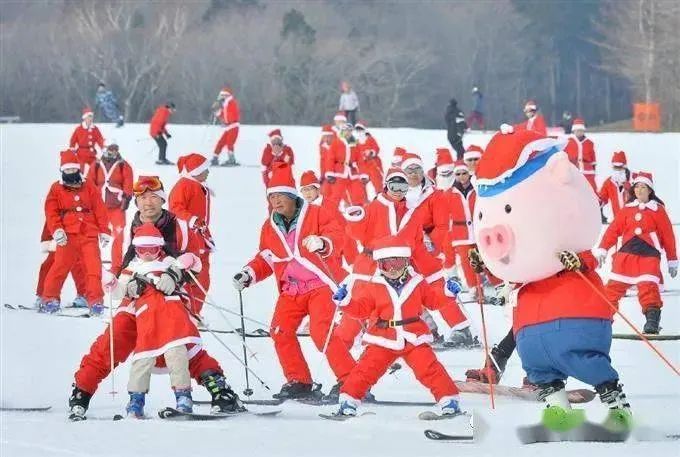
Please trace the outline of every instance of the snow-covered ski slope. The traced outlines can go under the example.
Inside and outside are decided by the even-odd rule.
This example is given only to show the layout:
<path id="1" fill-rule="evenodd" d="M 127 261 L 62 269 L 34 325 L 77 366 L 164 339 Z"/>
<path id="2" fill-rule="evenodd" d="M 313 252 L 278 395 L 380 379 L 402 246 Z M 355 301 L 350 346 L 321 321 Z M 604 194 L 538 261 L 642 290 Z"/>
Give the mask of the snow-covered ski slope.
<path id="1" fill-rule="evenodd" d="M 365 406 L 378 414 L 343 423 L 323 421 L 316 416 L 333 408 L 284 403 L 282 414 L 275 418 L 239 417 L 208 423 L 168 423 L 158 420 L 113 422 L 108 419 L 125 408 L 128 366 L 116 370 L 115 384 L 118 395 L 111 397 L 111 378 L 106 378 L 92 402 L 89 415 L 92 420 L 81 423 L 67 423 L 66 412 L 73 374 L 83 354 L 106 324 L 98 319 L 73 319 L 43 316 L 24 311 L 14 312 L 1 308 L 0 405 L 5 406 L 53 405 L 49 413 L 1 413 L 0 455 L 7 456 L 105 456 L 136 455 L 172 457 L 199 454 L 267 456 L 380 456 L 497 455 L 506 451 L 521 455 L 572 455 L 577 452 L 616 456 L 627 455 L 667 456 L 679 454 L 680 443 L 643 443 L 632 440 L 622 445 L 574 444 L 521 446 L 514 435 L 514 425 L 536 422 L 542 406 L 505 398 L 497 400 L 497 408 L 490 420 L 493 426 L 487 441 L 479 445 L 442 443 L 426 440 L 422 432 L 434 424 L 418 421 L 419 407 Z M 45 193 L 58 174 L 58 151 L 66 145 L 74 126 L 65 124 L 41 125 L 20 124 L 0 126 L 2 212 L 0 216 L 1 303 L 24 304 L 32 303 L 38 266 L 42 258 L 39 247 Z M 267 214 L 259 167 L 213 168 L 208 182 L 215 191 L 212 228 L 219 248 L 213 259 L 211 294 L 217 304 L 233 308 L 238 306 L 230 278 L 256 250 L 260 225 Z M 614 341 L 612 357 L 639 422 L 680 433 L 680 380 L 640 341 Z M 674 222 L 680 222 L 680 134 L 649 134 L 592 134 L 598 153 L 600 181 L 608 171 L 612 151 L 625 149 L 632 169 L 652 170 L 659 195 L 664 199 Z M 154 166 L 156 149 L 145 125 L 126 125 L 122 130 L 107 124 L 99 125 L 107 139 L 115 139 L 137 172 L 159 173 L 168 190 L 177 178 L 177 168 Z M 433 161 L 435 147 L 446 145 L 445 131 L 404 129 L 374 129 L 385 164 L 398 144 L 421 153 L 427 164 Z M 179 154 L 195 151 L 209 155 L 222 129 L 214 127 L 170 125 L 169 159 L 175 160 Z M 318 127 L 285 127 L 282 134 L 296 152 L 296 177 L 307 168 L 318 169 Z M 431 397 L 406 368 L 382 379 L 373 392 L 381 399 L 428 401 Z M 248 343 L 256 354 L 248 363 L 275 392 L 284 381 L 270 339 L 249 339 Z M 269 322 L 276 293 L 273 282 L 268 281 L 244 292 L 245 312 L 258 321 Z M 270 126 L 242 126 L 236 155 L 243 164 L 257 165 Z M 204 334 L 205 345 L 224 367 L 233 386 L 240 393 L 245 387 L 242 367 L 208 334 Z M 482 350 L 438 353 L 454 378 L 462 379 L 467 368 L 481 366 Z M 154 376 L 146 413 L 155 418 L 156 410 L 175 403 L 166 376 Z M 307 338 L 302 343 L 315 378 L 327 391 L 334 383 L 329 369 L 325 366 Z M 680 296 L 666 296 L 662 317 L 663 333 L 680 333 Z M 486 307 L 491 341 L 498 341 L 508 330 L 507 310 Z M 487 396 L 462 394 L 463 408 L 490 414 Z M 503 380 L 516 386 L 524 375 L 517 356 L 512 357 Z M 635 298 L 626 298 L 621 308 L 639 327 L 644 323 Z M 465 420 L 437 422 L 434 428 L 449 433 L 467 433 Z M 657 344 L 677 366 L 680 362 L 680 342 L 661 342 Z M 606 412 L 597 399 L 585 406 L 591 419 L 600 420 Z M 212 308 L 205 313 L 214 328 L 225 329 L 229 326 Z M 473 133 L 465 137 L 466 143 L 485 145 L 491 134 Z M 271 394 L 250 377 L 255 398 L 267 398 Z M 242 353 L 235 335 L 220 335 L 238 354 Z M 62 293 L 63 302 L 73 298 L 74 290 L 69 279 Z M 476 306 L 466 308 L 478 328 L 479 312 Z M 202 387 L 195 388 L 195 399 L 209 398 Z M 616 332 L 630 332 L 618 318 L 615 324 Z M 667 280 L 667 288 L 680 289 L 680 280 Z M 582 387 L 581 383 L 571 380 L 570 388 Z"/>

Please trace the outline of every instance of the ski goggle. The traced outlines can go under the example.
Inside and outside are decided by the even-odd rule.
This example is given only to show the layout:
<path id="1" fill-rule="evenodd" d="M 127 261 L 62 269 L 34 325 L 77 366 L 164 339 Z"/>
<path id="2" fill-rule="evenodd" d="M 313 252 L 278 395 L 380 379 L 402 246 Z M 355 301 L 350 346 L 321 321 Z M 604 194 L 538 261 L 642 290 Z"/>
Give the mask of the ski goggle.
<path id="1" fill-rule="evenodd" d="M 135 250 L 136 254 L 140 257 L 151 257 L 155 258 L 159 256 L 161 252 L 162 246 L 135 246 Z"/>
<path id="2" fill-rule="evenodd" d="M 404 171 L 406 174 L 410 174 L 423 173 L 423 169 L 421 166 L 417 165 L 410 165 L 404 169 Z"/>
<path id="3" fill-rule="evenodd" d="M 387 189 L 392 192 L 399 193 L 405 193 L 407 192 L 409 187 L 408 183 L 404 182 L 396 181 L 388 181 L 386 184 Z"/>
<path id="4" fill-rule="evenodd" d="M 399 271 L 405 269 L 409 263 L 409 259 L 404 257 L 391 257 L 387 258 L 378 260 L 378 266 L 381 271 L 391 272 L 394 271 Z"/>
<path id="5" fill-rule="evenodd" d="M 163 185 L 158 176 L 146 176 L 142 177 L 139 177 L 137 181 L 133 184 L 133 192 L 135 196 L 139 196 L 148 191 L 156 192 L 163 189 Z"/>

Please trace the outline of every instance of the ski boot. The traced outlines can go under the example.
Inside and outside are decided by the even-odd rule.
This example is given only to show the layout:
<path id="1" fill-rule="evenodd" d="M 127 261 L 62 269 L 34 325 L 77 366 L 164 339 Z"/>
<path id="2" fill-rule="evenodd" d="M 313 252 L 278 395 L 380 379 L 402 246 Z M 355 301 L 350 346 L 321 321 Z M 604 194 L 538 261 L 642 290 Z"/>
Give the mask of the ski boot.
<path id="1" fill-rule="evenodd" d="M 60 301 L 55 299 L 53 299 L 48 301 L 42 302 L 41 306 L 38 310 L 39 313 L 53 314 L 57 313 L 61 310 Z"/>
<path id="2" fill-rule="evenodd" d="M 241 402 L 238 396 L 230 387 L 227 383 L 223 374 L 213 371 L 207 371 L 201 375 L 201 383 L 208 391 L 212 397 L 211 404 L 211 414 L 244 412 L 246 409 Z"/>
<path id="3" fill-rule="evenodd" d="M 480 382 L 497 384 L 502 376 L 510 356 L 502 352 L 498 346 L 494 346 L 491 351 L 485 363 L 484 368 L 467 370 L 466 375 L 467 380 Z"/>
<path id="4" fill-rule="evenodd" d="M 185 413 L 193 413 L 193 402 L 191 394 L 191 388 L 178 388 L 174 390 L 176 401 L 176 410 Z"/>
<path id="5" fill-rule="evenodd" d="M 167 159 L 160 159 L 155 162 L 158 165 L 175 165 L 174 162 L 172 162 Z"/>
<path id="6" fill-rule="evenodd" d="M 340 405 L 338 410 L 332 415 L 336 416 L 356 416 L 359 403 L 351 397 L 345 394 L 341 394 L 339 400 Z"/>
<path id="7" fill-rule="evenodd" d="M 105 309 L 104 305 L 100 303 L 94 303 L 90 308 L 89 312 L 90 316 L 94 317 L 98 317 L 102 315 Z"/>
<path id="8" fill-rule="evenodd" d="M 88 303 L 85 297 L 79 295 L 71 302 L 71 307 L 76 308 L 88 308 Z"/>
<path id="9" fill-rule="evenodd" d="M 530 390 L 534 390 L 538 388 L 539 387 L 535 384 L 530 382 L 527 376 L 524 376 L 522 384 L 522 388 Z"/>
<path id="10" fill-rule="evenodd" d="M 219 162 L 218 156 L 214 155 L 211 160 L 210 165 L 211 167 L 215 167 L 220 165 Z"/>
<path id="11" fill-rule="evenodd" d="M 437 405 L 439 408 L 442 416 L 457 415 L 462 413 L 459 403 L 458 399 L 451 396 L 442 398 Z"/>
<path id="12" fill-rule="evenodd" d="M 128 405 L 126 407 L 127 416 L 137 419 L 144 419 L 145 392 L 129 392 L 130 398 Z"/>
<path id="13" fill-rule="evenodd" d="M 442 345 L 447 348 L 462 349 L 469 349 L 474 348 L 482 346 L 481 345 L 477 337 L 473 337 L 468 326 L 464 328 L 459 330 L 453 330 L 446 341 Z"/>
<path id="14" fill-rule="evenodd" d="M 340 391 L 341 385 L 342 387 L 342 382 L 337 382 L 331 389 L 328 394 L 324 395 L 322 398 L 322 402 L 325 404 L 335 404 L 339 402 Z M 368 403 L 375 402 L 375 396 L 369 391 L 365 395 L 362 401 Z"/>
<path id="15" fill-rule="evenodd" d="M 236 161 L 235 156 L 235 154 L 231 153 L 232 154 L 228 154 L 228 159 L 220 165 L 226 167 L 232 167 L 237 166 L 240 164 Z"/>
<path id="16" fill-rule="evenodd" d="M 314 389 L 314 384 L 303 383 L 296 381 L 290 381 L 283 385 L 279 393 L 271 395 L 273 398 L 282 400 L 291 399 L 314 399 L 320 395 L 319 388 Z"/>
<path id="17" fill-rule="evenodd" d="M 74 385 L 72 393 L 69 399 L 69 407 L 70 411 L 69 420 L 74 421 L 79 421 L 86 420 L 86 415 L 92 395 Z"/>
<path id="18" fill-rule="evenodd" d="M 43 300 L 40 296 L 36 296 L 33 306 L 34 309 L 39 310 L 43 307 Z"/>
<path id="19" fill-rule="evenodd" d="M 599 385 L 595 387 L 596 392 L 599 394 L 601 401 L 609 407 L 609 413 L 603 424 L 603 426 L 613 432 L 622 432 L 631 430 L 633 426 L 633 422 L 631 409 L 625 394 L 622 389 L 622 384 L 619 384 L 618 380 L 614 380 Z"/>
<path id="20" fill-rule="evenodd" d="M 544 384 L 539 386 L 538 399 L 546 402 L 546 408 L 543 412 L 541 421 L 544 427 L 557 432 L 565 432 L 573 429 L 583 424 L 586 419 L 584 410 L 576 410 L 572 409 L 565 389 L 565 385 L 563 381 L 557 380 L 549 384 Z"/>
<path id="21" fill-rule="evenodd" d="M 658 307 L 649 307 L 645 312 L 646 322 L 643 328 L 643 333 L 648 334 L 658 334 L 660 329 L 660 319 L 661 309 Z"/>

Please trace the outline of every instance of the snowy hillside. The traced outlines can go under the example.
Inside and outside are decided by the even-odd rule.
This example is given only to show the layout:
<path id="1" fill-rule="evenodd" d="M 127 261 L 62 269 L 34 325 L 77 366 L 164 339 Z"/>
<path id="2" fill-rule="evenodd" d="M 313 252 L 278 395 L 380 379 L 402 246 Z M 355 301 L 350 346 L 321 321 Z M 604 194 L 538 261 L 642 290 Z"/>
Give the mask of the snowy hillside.
<path id="1" fill-rule="evenodd" d="M 459 451 L 469 455 L 497 455 L 502 451 L 533 455 L 567 455 L 586 450 L 598 455 L 677 455 L 678 443 L 639 443 L 632 440 L 622 445 L 561 445 L 521 447 L 514 435 L 513 426 L 537 421 L 541 405 L 500 398 L 488 441 L 478 446 L 465 445 L 460 451 L 451 448 L 456 445 L 426 441 L 421 431 L 432 426 L 415 418 L 422 408 L 365 406 L 378 414 L 347 423 L 324 422 L 316 416 L 333 408 L 283 404 L 283 413 L 277 418 L 238 417 L 210 423 L 165 423 L 158 421 L 90 421 L 72 424 L 65 420 L 72 376 L 84 352 L 107 324 L 97 319 L 73 319 L 38 315 L 22 311 L 1 310 L 0 403 L 4 406 L 52 405 L 52 412 L 40 414 L 1 413 L 0 453 L 5 456 L 115 456 L 132 454 L 169 457 L 200 454 L 327 456 L 367 455 L 378 456 L 450 455 Z M 30 305 L 34 298 L 35 281 L 41 258 L 39 239 L 42 228 L 44 197 L 51 183 L 58 178 L 58 153 L 67 143 L 74 126 L 63 124 L 41 125 L 0 125 L 1 176 L 0 251 L 0 300 L 5 303 Z M 242 126 L 237 148 L 237 159 L 250 167 L 212 169 L 208 182 L 215 192 L 212 228 L 219 250 L 213 256 L 211 295 L 218 304 L 232 308 L 238 307 L 230 277 L 250 258 L 257 246 L 260 226 L 267 213 L 258 162 L 270 126 Z M 615 341 L 612 356 L 638 421 L 680 432 L 680 381 L 639 341 Z M 599 182 L 607 175 L 612 151 L 625 149 L 631 168 L 653 171 L 658 195 L 665 200 L 672 220 L 680 223 L 680 134 L 592 133 L 598 153 Z M 100 127 L 106 139 L 116 139 L 122 154 L 138 173 L 158 173 L 169 190 L 177 178 L 177 168 L 155 166 L 156 148 L 145 125 L 126 125 L 122 130 L 105 123 Z M 444 130 L 374 129 L 385 163 L 396 145 L 421 153 L 426 163 L 433 163 L 434 149 L 447 144 Z M 222 129 L 216 127 L 170 125 L 169 160 L 191 151 L 209 155 Z M 318 169 L 318 127 L 282 127 L 285 141 L 296 151 L 296 177 L 308 168 Z M 373 391 L 378 398 L 400 400 L 429 400 L 429 393 L 417 383 L 407 366 L 397 373 L 383 378 Z M 126 388 L 128 365 L 116 371 L 115 383 L 118 394 L 112 399 L 110 378 L 103 382 L 91 405 L 90 417 L 106 419 L 122 411 L 127 400 Z M 284 381 L 270 339 L 252 339 L 248 341 L 258 358 L 249 360 L 253 369 L 276 392 Z M 244 292 L 246 314 L 257 320 L 269 323 L 276 294 L 273 282 L 268 281 Z M 236 391 L 244 390 L 243 369 L 208 333 L 203 335 L 208 351 L 220 361 Z M 442 354 L 442 360 L 455 378 L 462 379 L 467 368 L 481 366 L 482 351 L 451 351 Z M 148 414 L 171 403 L 172 397 L 167 377 L 156 376 L 147 400 Z M 680 333 L 680 296 L 666 296 L 662 317 L 663 333 Z M 330 371 L 321 361 L 308 338 L 302 341 L 314 376 L 328 390 L 333 383 Z M 510 328 L 504 309 L 487 309 L 491 342 L 497 342 Z M 464 408 L 490 414 L 487 396 L 466 393 L 462 397 Z M 524 375 L 516 355 L 510 361 L 503 382 L 518 385 Z M 644 322 L 635 298 L 623 300 L 621 309 L 639 326 Z M 676 364 L 680 364 L 680 342 L 663 342 L 658 345 Z M 446 432 L 465 432 L 464 422 L 437 422 L 434 428 Z M 598 421 L 606 413 L 597 399 L 586 406 L 591 418 Z M 206 311 L 213 328 L 226 329 L 229 325 L 213 310 Z M 473 133 L 465 136 L 466 143 L 486 144 L 491 134 Z M 256 398 L 268 398 L 270 393 L 251 379 Z M 71 300 L 75 292 L 69 279 L 61 300 Z M 223 335 L 225 341 L 240 354 L 238 342 L 233 335 Z M 666 288 L 680 290 L 680 279 L 668 280 Z M 467 309 L 476 325 L 479 321 L 476 305 Z M 207 400 L 208 394 L 198 386 L 193 397 Z M 615 331 L 631 333 L 622 322 L 615 322 Z"/>

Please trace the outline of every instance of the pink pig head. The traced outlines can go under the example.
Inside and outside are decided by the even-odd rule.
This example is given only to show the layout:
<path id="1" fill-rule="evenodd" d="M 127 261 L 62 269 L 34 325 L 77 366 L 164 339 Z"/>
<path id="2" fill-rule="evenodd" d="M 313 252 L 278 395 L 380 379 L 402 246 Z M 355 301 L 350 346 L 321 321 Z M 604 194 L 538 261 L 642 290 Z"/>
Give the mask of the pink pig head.
<path id="1" fill-rule="evenodd" d="M 579 252 L 591 249 L 596 242 L 601 226 L 599 207 L 596 197 L 589 184 L 576 167 L 569 162 L 560 142 L 529 131 L 520 131 L 506 134 L 498 133 L 492 138 L 478 165 L 476 182 L 478 194 L 474 216 L 474 229 L 480 255 L 490 271 L 499 278 L 512 282 L 527 283 L 551 276 L 564 269 L 556 254 L 564 250 Z"/>

